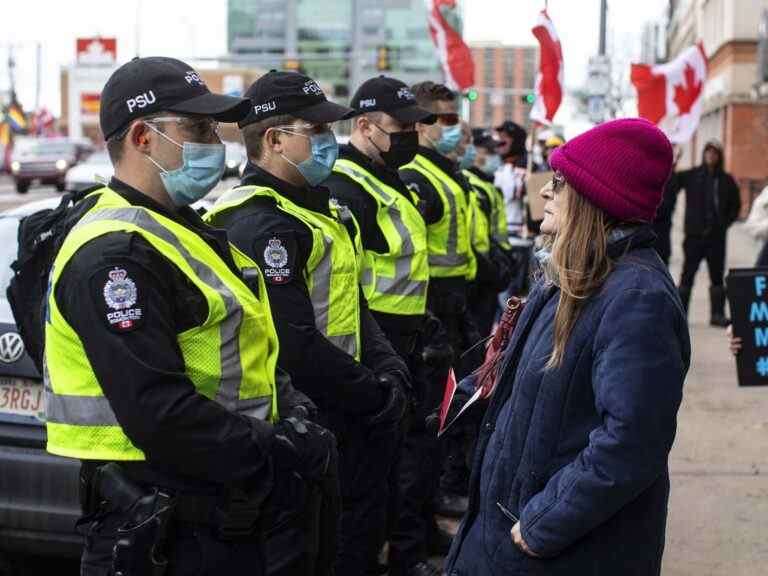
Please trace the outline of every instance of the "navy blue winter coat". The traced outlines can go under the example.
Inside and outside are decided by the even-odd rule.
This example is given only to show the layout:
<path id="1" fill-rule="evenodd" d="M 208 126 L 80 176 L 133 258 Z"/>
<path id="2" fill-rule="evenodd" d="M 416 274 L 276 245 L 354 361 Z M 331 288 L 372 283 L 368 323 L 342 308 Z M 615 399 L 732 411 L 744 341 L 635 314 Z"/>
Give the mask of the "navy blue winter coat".
<path id="1" fill-rule="evenodd" d="M 470 482 L 470 505 L 446 562 L 446 573 L 452 576 L 487 575 L 650 576 L 659 574 L 664 543 L 669 490 L 668 457 L 676 432 L 676 416 L 690 359 L 690 344 L 686 319 L 673 282 L 653 248 L 655 237 L 649 225 L 609 247 L 611 255 L 620 257 L 601 290 L 584 303 L 558 369 L 544 369 L 553 349 L 553 327 L 558 298 L 558 289 L 536 285 L 504 355 L 501 378 L 482 424 Z M 524 540 L 542 559 L 528 557 L 514 544 L 510 534 L 513 523 L 500 512 L 497 501 L 520 518 Z"/>

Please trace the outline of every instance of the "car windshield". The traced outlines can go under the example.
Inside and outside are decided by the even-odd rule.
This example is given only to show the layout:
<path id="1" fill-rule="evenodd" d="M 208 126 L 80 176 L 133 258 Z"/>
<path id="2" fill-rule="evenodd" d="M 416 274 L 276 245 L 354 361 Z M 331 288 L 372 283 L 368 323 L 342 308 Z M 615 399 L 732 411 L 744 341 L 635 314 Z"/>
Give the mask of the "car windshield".
<path id="1" fill-rule="evenodd" d="M 73 144 L 65 142 L 41 142 L 24 152 L 24 156 L 65 156 L 74 155 L 75 147 Z"/>

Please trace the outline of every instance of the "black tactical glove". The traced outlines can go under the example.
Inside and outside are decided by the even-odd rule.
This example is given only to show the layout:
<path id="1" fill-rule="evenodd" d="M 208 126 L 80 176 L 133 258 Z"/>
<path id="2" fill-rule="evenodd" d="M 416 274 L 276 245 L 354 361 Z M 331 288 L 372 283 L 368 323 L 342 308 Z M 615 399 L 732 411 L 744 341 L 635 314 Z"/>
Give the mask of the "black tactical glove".
<path id="1" fill-rule="evenodd" d="M 271 453 L 275 467 L 279 470 L 286 470 L 295 471 L 308 481 L 319 482 L 327 474 L 332 462 L 337 458 L 336 447 L 336 441 L 334 435 L 323 427 L 294 415 L 279 421 L 274 426 L 274 436 Z"/>
<path id="2" fill-rule="evenodd" d="M 378 377 L 379 383 L 386 395 L 386 399 L 383 407 L 368 418 L 368 425 L 372 428 L 386 428 L 398 426 L 404 417 L 410 404 L 410 384 L 401 373 L 385 373 Z"/>

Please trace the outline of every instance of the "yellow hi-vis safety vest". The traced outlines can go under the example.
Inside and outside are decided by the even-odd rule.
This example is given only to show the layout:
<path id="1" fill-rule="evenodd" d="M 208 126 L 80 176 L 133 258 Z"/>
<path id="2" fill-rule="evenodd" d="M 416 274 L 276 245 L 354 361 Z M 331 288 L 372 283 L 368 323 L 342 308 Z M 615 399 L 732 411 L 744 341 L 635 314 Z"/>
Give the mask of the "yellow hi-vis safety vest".
<path id="1" fill-rule="evenodd" d="M 301 207 L 269 187 L 249 186 L 240 186 L 225 192 L 216 202 L 212 210 L 205 215 L 205 220 L 215 225 L 222 213 L 237 209 L 255 197 L 268 197 L 273 199 L 279 209 L 303 222 L 311 232 L 313 240 L 311 252 L 304 271 L 306 281 L 313 307 L 316 327 L 330 342 L 359 361 L 360 357 L 360 313 L 359 286 L 362 251 L 359 231 L 354 243 L 341 219 L 353 218 L 347 208 L 330 204 L 330 216 Z"/>
<path id="2" fill-rule="evenodd" d="M 397 190 L 385 184 L 368 170 L 348 159 L 338 159 L 333 170 L 348 177 L 362 187 L 377 203 L 376 221 L 386 240 L 389 250 L 385 254 L 367 250 L 361 284 L 370 308 L 378 312 L 400 315 L 421 315 L 425 314 L 429 272 L 426 224 L 415 206 Z"/>
<path id="3" fill-rule="evenodd" d="M 486 187 L 481 185 L 485 183 L 470 171 L 466 170 L 462 172 L 467 178 L 472 188 L 470 195 L 469 208 L 470 230 L 470 239 L 473 250 L 477 253 L 486 255 L 490 252 L 491 244 L 491 230 L 490 215 L 483 209 L 481 197 L 487 198 L 492 214 L 493 200 L 490 196 Z"/>
<path id="4" fill-rule="evenodd" d="M 489 225 L 491 235 L 496 242 L 506 249 L 511 249 L 508 238 L 507 219 L 504 204 L 503 194 L 493 183 L 482 179 L 470 171 L 464 171 L 471 185 L 484 191 L 491 205 L 491 211 Z"/>
<path id="5" fill-rule="evenodd" d="M 184 359 L 186 373 L 198 393 L 218 403 L 230 411 L 265 420 L 276 421 L 278 417 L 275 381 L 278 342 L 266 293 L 266 287 L 256 263 L 231 246 L 231 251 L 235 264 L 258 280 L 259 298 L 199 235 L 182 225 L 152 210 L 132 205 L 108 187 L 91 193 L 100 195 L 96 204 L 86 212 L 66 237 L 51 269 L 45 330 L 45 360 L 44 371 L 47 437 L 47 450 L 53 454 L 82 459 L 132 461 L 146 460 L 144 453 L 130 441 L 120 426 L 92 369 L 80 338 L 61 314 L 55 299 L 56 286 L 66 265 L 79 248 L 97 237 L 114 232 L 137 233 L 185 275 L 199 290 L 207 302 L 208 316 L 204 323 L 177 334 L 177 340 Z M 121 277 L 117 268 L 112 288 L 130 294 L 131 281 Z"/>
<path id="6" fill-rule="evenodd" d="M 439 221 L 427 226 L 427 230 L 430 276 L 435 278 L 469 276 L 474 257 L 470 249 L 467 213 L 467 202 L 463 188 L 448 174 L 424 156 L 418 153 L 412 162 L 402 167 L 403 170 L 415 170 L 424 176 L 438 193 L 442 204 L 442 216 Z"/>

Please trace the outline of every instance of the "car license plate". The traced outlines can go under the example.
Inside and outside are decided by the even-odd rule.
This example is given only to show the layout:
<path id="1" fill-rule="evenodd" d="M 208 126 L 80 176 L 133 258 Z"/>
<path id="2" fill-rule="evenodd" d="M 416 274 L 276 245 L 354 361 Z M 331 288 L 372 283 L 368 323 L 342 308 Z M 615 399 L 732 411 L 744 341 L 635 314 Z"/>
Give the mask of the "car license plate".
<path id="1" fill-rule="evenodd" d="M 39 419 L 44 419 L 44 406 L 43 401 L 44 395 L 42 382 L 38 382 L 19 378 L 0 377 L 0 413 L 23 415 L 35 417 Z"/>

